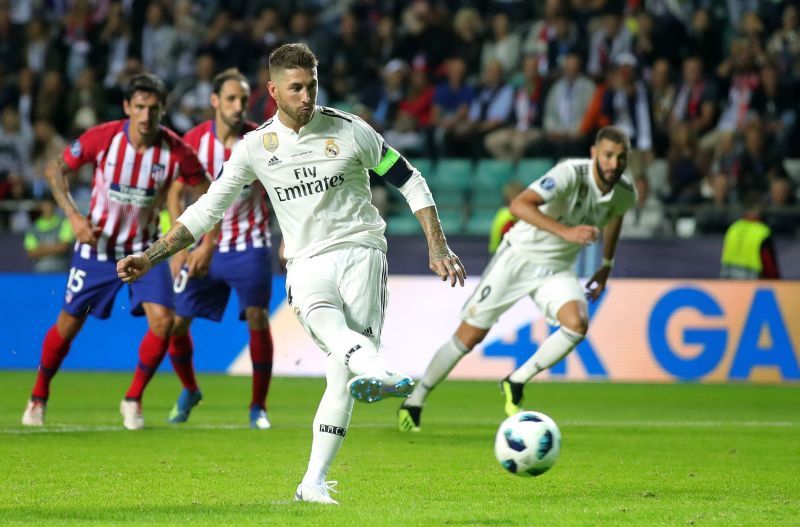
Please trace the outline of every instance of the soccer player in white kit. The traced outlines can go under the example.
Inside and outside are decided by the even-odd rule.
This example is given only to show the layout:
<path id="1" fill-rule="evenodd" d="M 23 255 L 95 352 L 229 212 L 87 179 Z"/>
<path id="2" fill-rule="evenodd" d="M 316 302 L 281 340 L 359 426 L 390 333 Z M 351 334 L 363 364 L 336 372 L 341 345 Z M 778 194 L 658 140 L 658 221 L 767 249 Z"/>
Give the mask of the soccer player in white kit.
<path id="1" fill-rule="evenodd" d="M 500 383 L 506 399 L 505 410 L 509 416 L 519 412 L 525 383 L 538 373 L 551 367 L 575 348 L 584 338 L 588 329 L 587 297 L 596 300 L 602 292 L 611 271 L 624 213 L 636 203 L 636 191 L 624 171 L 630 146 L 629 138 L 617 127 L 605 127 L 598 132 L 589 159 L 569 159 L 558 164 L 513 200 L 509 211 L 520 220 L 508 233 L 482 275 L 481 280 L 461 312 L 461 323 L 452 338 L 438 349 L 420 382 L 398 411 L 398 426 L 401 431 L 419 431 L 423 405 L 428 395 L 448 374 L 462 357 L 482 341 L 498 318 L 522 297 L 529 295 L 550 322 L 561 327 L 544 341 L 534 355 Z M 603 227 L 603 264 L 587 284 L 585 292 L 572 269 L 581 247 L 599 239 Z"/>
<path id="2" fill-rule="evenodd" d="M 414 385 L 410 377 L 389 371 L 378 352 L 387 298 L 386 287 L 387 274 L 385 224 L 370 200 L 368 170 L 398 186 L 421 225 L 428 241 L 430 268 L 443 279 L 463 286 L 466 271 L 457 256 L 450 251 L 440 225 L 432 196 L 422 175 L 368 125 L 354 115 L 316 105 L 317 81 L 317 59 L 305 44 L 285 44 L 271 53 L 269 92 L 278 104 L 278 115 L 242 138 L 223 167 L 223 172 L 211 185 L 210 190 L 183 213 L 168 233 L 142 254 L 133 255 L 117 262 L 118 276 L 127 283 L 143 276 L 152 266 L 187 246 L 218 222 L 243 186 L 258 179 L 266 189 L 284 236 L 284 256 L 287 260 L 287 299 L 304 327 L 328 356 L 326 366 L 327 386 L 314 419 L 312 447 L 308 469 L 295 494 L 295 500 L 337 504 L 329 495 L 333 482 L 325 482 L 330 464 L 341 446 L 349 424 L 354 398 L 370 403 L 389 396 L 408 397 Z"/>

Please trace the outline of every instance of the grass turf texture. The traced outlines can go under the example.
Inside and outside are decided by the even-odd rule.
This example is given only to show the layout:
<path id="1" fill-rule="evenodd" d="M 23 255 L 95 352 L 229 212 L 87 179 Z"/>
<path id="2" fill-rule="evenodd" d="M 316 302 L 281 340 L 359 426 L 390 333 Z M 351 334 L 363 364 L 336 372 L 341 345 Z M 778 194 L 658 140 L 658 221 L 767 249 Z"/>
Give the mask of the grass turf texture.
<path id="1" fill-rule="evenodd" d="M 55 379 L 46 430 L 26 430 L 18 424 L 34 377 L 33 372 L 0 372 L 0 524 L 126 523 L 232 525 L 715 525 L 796 525 L 800 514 L 800 386 L 688 385 L 537 384 L 527 386 L 528 407 L 548 413 L 560 426 L 563 437 L 561 457 L 552 471 L 538 478 L 519 478 L 502 471 L 492 452 L 494 432 L 503 418 L 501 397 L 495 383 L 447 382 L 433 393 L 423 416 L 422 434 L 400 434 L 395 427 L 396 401 L 356 406 L 347 438 L 328 478 L 339 480 L 339 508 L 291 501 L 304 470 L 310 446 L 310 424 L 325 383 L 319 379 L 274 379 L 270 400 L 271 431 L 247 430 L 248 378 L 200 376 L 205 398 L 187 424 L 175 426 L 164 422 L 180 387 L 172 375 L 157 375 L 145 396 L 146 431 L 123 432 L 117 408 L 130 375 L 64 372 Z"/>

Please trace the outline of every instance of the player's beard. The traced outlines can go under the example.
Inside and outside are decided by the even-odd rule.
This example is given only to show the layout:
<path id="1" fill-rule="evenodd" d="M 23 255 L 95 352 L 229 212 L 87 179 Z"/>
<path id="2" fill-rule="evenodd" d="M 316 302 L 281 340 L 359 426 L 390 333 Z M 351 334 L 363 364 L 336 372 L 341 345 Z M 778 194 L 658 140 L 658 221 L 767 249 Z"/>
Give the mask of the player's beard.
<path id="1" fill-rule="evenodd" d="M 596 158 L 595 163 L 597 172 L 601 181 L 609 188 L 613 186 L 619 178 L 621 172 L 616 170 L 604 171 L 601 166 L 598 160 Z M 607 174 L 610 174 L 611 180 L 608 179 Z"/>

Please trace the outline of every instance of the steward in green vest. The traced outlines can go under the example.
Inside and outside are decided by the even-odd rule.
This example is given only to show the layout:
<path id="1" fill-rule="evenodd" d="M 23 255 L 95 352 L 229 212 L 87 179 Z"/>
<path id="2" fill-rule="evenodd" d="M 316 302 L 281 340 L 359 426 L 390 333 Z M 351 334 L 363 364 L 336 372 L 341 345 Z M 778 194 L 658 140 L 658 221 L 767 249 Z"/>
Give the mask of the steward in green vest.
<path id="1" fill-rule="evenodd" d="M 725 234 L 721 262 L 721 277 L 729 279 L 776 279 L 780 278 L 777 265 L 777 260 L 771 236 L 771 230 L 761 219 L 761 208 L 759 204 L 752 204 L 747 210 L 745 216 L 731 225 Z"/>
<path id="2" fill-rule="evenodd" d="M 50 199 L 44 199 L 40 205 L 41 213 L 27 233 L 24 239 L 24 245 L 29 257 L 33 262 L 34 270 L 41 273 L 56 272 L 66 272 L 69 268 L 69 255 L 74 236 L 69 222 L 55 213 L 55 205 Z"/>

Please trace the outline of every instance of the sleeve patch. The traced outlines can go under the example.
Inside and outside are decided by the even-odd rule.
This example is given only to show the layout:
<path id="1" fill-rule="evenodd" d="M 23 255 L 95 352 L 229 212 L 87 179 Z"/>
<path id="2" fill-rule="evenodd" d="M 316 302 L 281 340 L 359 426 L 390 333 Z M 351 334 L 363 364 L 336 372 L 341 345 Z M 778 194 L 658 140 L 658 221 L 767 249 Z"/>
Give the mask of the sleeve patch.
<path id="1" fill-rule="evenodd" d="M 556 184 L 553 178 L 548 176 L 542 179 L 539 184 L 542 189 L 548 191 L 552 190 L 554 189 Z"/>
<path id="2" fill-rule="evenodd" d="M 71 143 L 69 148 L 70 150 L 71 155 L 76 158 L 79 158 L 81 154 L 82 150 L 82 146 L 81 145 L 80 140 L 76 139 Z"/>

